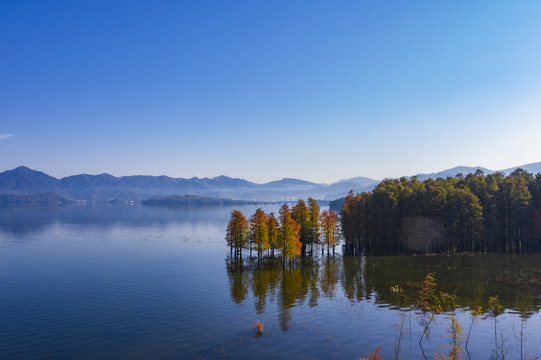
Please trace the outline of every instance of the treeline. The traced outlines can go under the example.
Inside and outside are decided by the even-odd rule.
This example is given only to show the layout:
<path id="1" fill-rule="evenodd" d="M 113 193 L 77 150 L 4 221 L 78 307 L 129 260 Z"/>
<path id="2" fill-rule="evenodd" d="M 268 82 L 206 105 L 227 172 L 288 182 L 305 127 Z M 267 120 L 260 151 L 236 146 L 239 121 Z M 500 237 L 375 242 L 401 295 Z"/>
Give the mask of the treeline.
<path id="1" fill-rule="evenodd" d="M 480 170 L 472 174 L 419 181 L 415 177 L 410 180 L 405 178 L 382 181 L 372 192 L 359 194 L 348 193 L 340 213 L 341 227 L 345 242 L 345 253 L 350 254 L 448 253 L 469 252 L 487 252 L 523 254 L 541 252 L 541 174 L 533 175 L 521 169 L 517 169 L 507 177 L 502 172 L 486 175 Z"/>
<path id="2" fill-rule="evenodd" d="M 256 252 L 258 261 L 264 256 L 274 258 L 275 254 L 281 256 L 283 260 L 290 259 L 302 254 L 309 254 L 313 256 L 314 245 L 321 245 L 322 255 L 326 246 L 327 253 L 334 252 L 335 247 L 339 242 L 339 232 L 337 226 L 339 222 L 337 215 L 331 210 L 321 212 L 316 200 L 310 198 L 307 205 L 303 200 L 299 200 L 296 205 L 291 208 L 285 203 L 280 208 L 277 218 L 273 212 L 267 214 L 260 208 L 248 219 L 238 210 L 232 211 L 225 238 L 231 251 L 231 258 L 242 259 L 243 251 L 249 250 L 251 258 L 252 252 Z"/>

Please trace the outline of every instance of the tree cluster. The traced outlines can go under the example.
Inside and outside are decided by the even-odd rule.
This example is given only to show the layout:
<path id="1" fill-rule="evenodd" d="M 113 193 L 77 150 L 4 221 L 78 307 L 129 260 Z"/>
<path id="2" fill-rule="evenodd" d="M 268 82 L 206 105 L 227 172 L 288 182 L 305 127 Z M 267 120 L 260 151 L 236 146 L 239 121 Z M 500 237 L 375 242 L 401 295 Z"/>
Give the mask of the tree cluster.
<path id="1" fill-rule="evenodd" d="M 382 181 L 372 192 L 359 194 L 348 193 L 340 214 L 341 227 L 345 241 L 346 253 L 353 254 L 445 253 L 469 252 L 532 253 L 541 251 L 541 174 L 535 176 L 521 169 L 517 169 L 507 177 L 502 172 L 486 175 L 480 170 L 466 176 L 459 174 L 455 177 L 421 180 L 414 177 L 410 180 L 403 178 Z"/>
<path id="2" fill-rule="evenodd" d="M 238 210 L 232 211 L 225 238 L 231 250 L 231 258 L 242 259 L 243 250 L 250 250 L 250 257 L 253 251 L 257 252 L 258 261 L 263 255 L 274 258 L 276 252 L 282 256 L 283 260 L 290 259 L 302 254 L 313 254 L 314 245 L 322 245 L 322 254 L 326 246 L 328 255 L 332 249 L 333 255 L 335 247 L 339 242 L 339 234 L 337 226 L 339 222 L 337 215 L 331 210 L 320 212 L 320 208 L 316 201 L 310 198 L 307 205 L 303 200 L 299 200 L 296 205 L 291 208 L 285 203 L 280 208 L 277 218 L 273 212 L 267 214 L 260 208 L 248 219 Z"/>

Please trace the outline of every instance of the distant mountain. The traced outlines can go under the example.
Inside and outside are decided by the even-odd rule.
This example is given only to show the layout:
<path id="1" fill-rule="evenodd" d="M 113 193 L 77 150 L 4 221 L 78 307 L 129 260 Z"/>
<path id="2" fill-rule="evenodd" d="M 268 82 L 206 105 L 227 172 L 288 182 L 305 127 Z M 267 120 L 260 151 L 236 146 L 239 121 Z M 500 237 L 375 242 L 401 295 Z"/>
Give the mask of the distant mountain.
<path id="1" fill-rule="evenodd" d="M 304 186 L 308 187 L 319 186 L 321 185 L 312 182 L 291 178 L 285 178 L 276 181 L 272 181 L 265 184 L 263 185 L 270 186 L 281 186 L 285 187 L 292 186 Z"/>
<path id="2" fill-rule="evenodd" d="M 210 198 L 233 199 L 256 201 L 287 201 L 311 196 L 321 198 L 326 195 L 324 190 L 326 185 L 295 179 L 284 179 L 263 184 L 258 184 L 242 179 L 220 176 L 213 178 L 172 178 L 165 176 L 132 176 L 116 177 L 109 174 L 92 175 L 84 174 L 70 176 L 58 179 L 37 171 L 24 167 L 20 167 L 0 173 L 0 194 L 22 195 L 48 193 L 54 193 L 73 200 L 104 201 L 126 201 L 130 200 L 139 201 L 157 197 L 177 196 L 187 194 Z"/>
<path id="3" fill-rule="evenodd" d="M 330 199 L 330 200 L 338 198 L 342 196 L 351 190 L 357 193 L 369 191 L 373 189 L 380 181 L 364 177 L 356 177 L 348 179 L 339 181 L 335 183 L 329 185 L 325 188 L 326 194 L 325 199 Z"/>
<path id="4" fill-rule="evenodd" d="M 62 193 L 61 185 L 59 180 L 42 172 L 33 170 L 23 166 L 0 173 L 0 194 L 8 194 L 21 195 L 43 193 L 51 192 L 56 193 Z"/>
<path id="5" fill-rule="evenodd" d="M 538 163 L 534 163 L 526 164 L 521 166 L 509 168 L 508 169 L 500 170 L 502 172 L 507 175 L 508 175 L 518 168 L 520 168 L 535 175 L 536 174 L 541 173 L 541 162 L 536 162 Z"/>
<path id="6" fill-rule="evenodd" d="M 435 179 L 440 178 L 453 177 L 460 173 L 464 175 L 471 173 L 473 173 L 479 169 L 483 171 L 485 175 L 490 174 L 495 172 L 495 171 L 487 169 L 483 167 L 473 167 L 459 166 L 450 169 L 441 171 L 436 173 L 424 174 L 417 174 L 416 176 L 418 180 L 425 180 L 429 178 Z"/>
<path id="7" fill-rule="evenodd" d="M 287 178 L 262 184 L 254 183 L 243 179 L 220 176 L 213 178 L 173 178 L 165 176 L 147 176 L 141 175 L 117 177 L 107 174 L 94 175 L 80 174 L 57 179 L 44 173 L 23 166 L 0 173 L 0 194 L 9 195 L 31 195 L 52 193 L 69 200 L 110 201 L 140 201 L 158 197 L 181 196 L 187 194 L 201 197 L 255 201 L 295 201 L 295 199 L 312 197 L 321 200 L 330 200 L 344 197 L 350 189 L 356 192 L 370 191 L 381 181 L 363 177 L 357 177 L 343 180 L 330 184 L 320 184 L 298 179 Z M 480 167 L 456 167 L 451 169 L 429 174 L 418 174 L 417 179 L 422 180 L 441 177 L 454 176 L 459 173 L 466 175 L 480 169 L 487 175 L 495 171 Z M 535 174 L 541 171 L 541 162 L 500 170 L 508 175 L 518 167 Z"/>
<path id="8" fill-rule="evenodd" d="M 375 182 L 379 182 L 378 180 L 370 179 L 372 178 L 362 177 L 353 177 L 355 178 L 344 179 L 346 180 L 341 180 L 331 185 L 351 184 L 355 184 L 362 187 L 366 187 L 373 184 Z"/>
<path id="9" fill-rule="evenodd" d="M 535 175 L 541 172 L 541 162 L 537 162 L 514 167 L 506 169 L 496 170 L 491 170 L 480 166 L 476 167 L 472 167 L 460 166 L 445 170 L 436 173 L 426 174 L 420 174 L 414 175 L 420 180 L 425 180 L 429 178 L 434 178 L 432 179 L 440 178 L 453 177 L 460 173 L 464 175 L 464 176 L 468 174 L 473 173 L 478 170 L 482 170 L 485 175 L 491 174 L 497 172 L 501 172 L 507 175 L 511 174 L 515 170 L 520 168 L 526 171 Z"/>

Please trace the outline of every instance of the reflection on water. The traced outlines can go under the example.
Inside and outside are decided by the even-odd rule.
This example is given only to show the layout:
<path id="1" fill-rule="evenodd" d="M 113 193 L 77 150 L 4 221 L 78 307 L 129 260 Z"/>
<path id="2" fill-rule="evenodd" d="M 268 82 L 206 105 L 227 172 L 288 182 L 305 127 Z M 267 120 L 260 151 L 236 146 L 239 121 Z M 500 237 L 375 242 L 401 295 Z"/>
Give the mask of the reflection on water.
<path id="1" fill-rule="evenodd" d="M 320 295 L 331 299 L 340 291 L 341 295 L 353 301 L 372 301 L 377 304 L 397 309 L 407 308 L 415 305 L 418 292 L 426 275 L 430 273 L 436 273 L 439 289 L 457 297 L 458 307 L 467 308 L 482 306 L 486 308 L 490 297 L 497 295 L 505 308 L 528 315 L 538 311 L 541 304 L 541 256 L 505 256 L 490 254 L 472 256 L 468 255 L 454 256 L 339 257 L 301 258 L 284 267 L 279 259 L 268 259 L 259 264 L 254 260 L 236 261 L 226 257 L 226 265 L 231 287 L 231 299 L 237 303 L 244 301 L 250 290 L 256 300 L 256 313 L 263 313 L 267 296 L 276 296 L 284 311 L 308 299 L 309 306 L 316 306 Z"/>
<path id="2" fill-rule="evenodd" d="M 243 302 L 251 290 L 255 303 L 256 314 L 263 314 L 268 297 L 277 299 L 281 329 L 286 331 L 290 328 L 289 323 L 291 319 L 290 309 L 295 306 L 306 302 L 310 308 L 318 305 L 318 299 L 322 296 L 333 299 L 338 281 L 340 259 L 332 257 L 322 260 L 305 257 L 290 263 L 284 267 L 279 259 L 271 259 L 258 263 L 254 261 L 243 261 L 226 259 L 226 265 L 231 291 L 231 297 L 234 302 L 239 303 Z"/>
<path id="3" fill-rule="evenodd" d="M 79 226 L 92 226 L 106 229 L 119 225 L 134 227 L 161 226 L 171 223 L 179 222 L 197 224 L 213 223 L 229 217 L 232 207 L 180 207 L 176 208 L 160 207 L 148 207 L 139 205 L 89 204 L 87 205 L 40 206 L 0 206 L 0 231 L 16 234 L 36 233 L 55 223 L 72 224 Z"/>
<path id="4" fill-rule="evenodd" d="M 430 348 L 430 335 L 432 328 L 426 323 L 431 316 L 423 316 L 418 305 L 419 292 L 428 273 L 436 274 L 439 291 L 453 295 L 453 301 L 439 318 L 439 323 L 447 324 L 446 335 L 455 340 L 454 346 L 468 356 L 472 355 L 465 345 L 476 345 L 490 353 L 490 359 L 504 359 L 511 349 L 524 346 L 524 327 L 527 320 L 538 312 L 541 303 L 539 275 L 541 268 L 540 256 L 506 256 L 487 254 L 488 255 L 376 257 L 339 257 L 301 258 L 284 266 L 279 259 L 268 259 L 258 263 L 255 258 L 241 261 L 226 257 L 226 267 L 229 279 L 231 298 L 235 303 L 242 303 L 249 298 L 253 299 L 256 313 L 263 314 L 267 306 L 274 301 L 277 308 L 276 314 L 282 331 L 290 331 L 293 308 L 300 306 L 317 307 L 320 299 L 329 300 L 345 298 L 355 304 L 372 303 L 377 307 L 401 314 L 399 318 L 393 325 L 398 331 L 394 335 L 393 356 L 403 353 L 403 337 L 409 332 L 403 328 L 409 318 L 410 352 L 413 345 L 411 328 L 412 314 L 420 330 L 426 326 L 426 342 Z M 493 322 L 494 329 L 491 348 L 474 336 L 469 338 L 478 321 Z M 454 348 L 442 340 L 439 354 L 446 354 Z M 503 316 L 505 308 L 508 314 L 517 314 L 520 325 Z M 423 346 L 419 346 L 417 351 L 411 352 L 426 357 Z M 508 327 L 519 328 L 511 337 Z M 479 351 L 472 353 L 479 357 Z"/>
<path id="5" fill-rule="evenodd" d="M 457 296 L 459 305 L 456 315 L 466 331 L 473 321 L 469 311 L 475 304 L 484 306 L 484 314 L 472 328 L 469 349 L 474 359 L 501 358 L 502 349 L 507 351 L 507 358 L 520 358 L 520 343 L 532 354 L 541 354 L 541 318 L 538 312 L 541 300 L 541 256 L 478 256 L 358 257 L 304 257 L 283 267 L 279 260 L 232 262 L 223 237 L 232 207 L 170 208 L 102 204 L 81 206 L 0 208 L 0 358 L 126 358 L 188 358 L 268 358 L 357 359 L 381 346 L 384 357 L 391 360 L 400 338 L 400 359 L 419 358 L 420 315 L 413 307 L 420 284 L 428 272 L 435 272 L 439 289 Z M 428 355 L 446 345 L 449 314 L 441 314 L 435 320 L 423 345 Z M 506 310 L 500 315 L 491 318 L 487 309 L 489 298 L 496 295 Z M 264 323 L 263 336 L 255 336 L 253 325 L 255 321 Z M 238 208 L 246 214 L 254 213 L 256 205 Z M 277 211 L 277 207 L 267 206 L 264 211 Z"/>

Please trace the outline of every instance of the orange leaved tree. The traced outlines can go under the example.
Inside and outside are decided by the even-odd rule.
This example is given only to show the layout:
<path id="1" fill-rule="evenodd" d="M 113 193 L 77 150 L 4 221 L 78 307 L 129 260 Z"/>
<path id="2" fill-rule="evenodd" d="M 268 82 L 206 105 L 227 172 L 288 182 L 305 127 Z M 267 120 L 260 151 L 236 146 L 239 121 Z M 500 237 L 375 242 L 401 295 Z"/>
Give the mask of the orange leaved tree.
<path id="1" fill-rule="evenodd" d="M 250 219 L 250 238 L 251 242 L 254 246 L 258 256 L 258 264 L 261 257 L 262 252 L 266 251 L 269 247 L 269 235 L 267 221 L 267 217 L 263 210 L 259 207 Z"/>
<path id="2" fill-rule="evenodd" d="M 335 247 L 339 242 L 339 238 L 337 229 L 337 225 L 339 221 L 337 216 L 334 211 L 330 210 L 324 210 L 321 215 L 321 230 L 323 241 L 323 245 L 327 247 L 327 255 L 329 255 L 331 246 L 332 247 L 333 257 L 335 252 Z"/>
<path id="3" fill-rule="evenodd" d="M 291 216 L 290 210 L 287 204 L 283 204 L 279 211 L 279 217 L 278 240 L 281 253 L 283 257 L 283 265 L 285 268 L 286 259 L 290 259 L 300 254 L 302 248 L 302 244 L 299 240 L 300 227 Z"/>
<path id="4" fill-rule="evenodd" d="M 237 210 L 233 210 L 231 214 L 231 218 L 228 224 L 225 239 L 227 243 L 231 250 L 231 257 L 233 257 L 233 249 L 235 253 L 235 258 L 241 257 L 239 258 L 242 259 L 242 249 L 247 248 L 249 243 L 249 223 L 248 221 L 241 212 Z"/>

